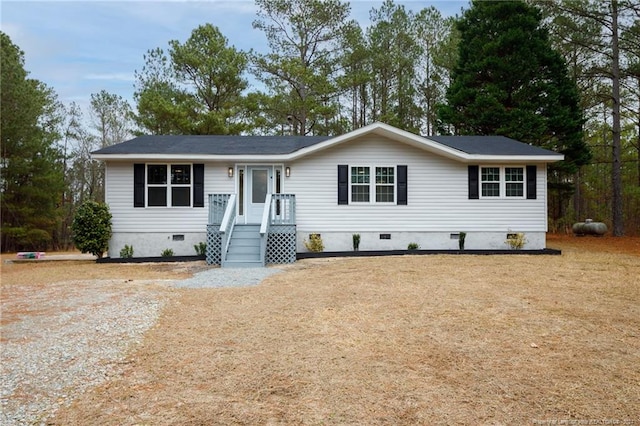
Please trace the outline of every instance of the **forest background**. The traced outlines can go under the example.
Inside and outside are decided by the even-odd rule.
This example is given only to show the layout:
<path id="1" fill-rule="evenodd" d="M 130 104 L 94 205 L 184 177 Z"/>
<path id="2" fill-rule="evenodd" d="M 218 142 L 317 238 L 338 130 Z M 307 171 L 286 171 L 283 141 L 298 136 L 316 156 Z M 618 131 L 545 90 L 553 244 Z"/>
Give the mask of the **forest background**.
<path id="1" fill-rule="evenodd" d="M 24 52 L 2 32 L 1 83 L 1 182 L 2 251 L 64 249 L 71 246 L 70 225 L 77 207 L 87 200 L 104 201 L 104 164 L 91 159 L 90 152 L 140 134 L 336 135 L 379 121 L 422 135 L 478 133 L 513 135 L 511 128 L 479 126 L 466 129 L 446 111 L 460 101 L 455 92 L 470 68 L 467 47 L 475 29 L 487 26 L 480 39 L 481 46 L 510 45 L 522 56 L 559 56 L 563 62 L 557 77 L 567 78 L 580 115 L 579 150 L 573 167 L 559 168 L 550 185 L 549 220 L 550 232 L 568 232 L 572 223 L 589 218 L 606 223 L 615 236 L 640 234 L 640 4 L 627 0 L 546 2 L 537 0 L 494 3 L 509 6 L 491 7 L 491 2 L 473 2 L 460 16 L 444 17 L 434 6 L 415 12 L 389 0 L 370 11 L 370 23 L 364 27 L 350 18 L 350 3 L 336 0 L 257 0 L 258 11 L 252 26 L 263 32 L 269 44 L 269 52 L 240 51 L 214 26 L 205 22 L 194 29 L 187 40 L 168 40 L 166 46 L 150 46 L 141 69 L 135 71 L 134 106 L 120 96 L 103 90 L 92 95 L 88 111 L 75 103 L 60 103 L 54 88 L 30 77 L 24 66 Z M 495 65 L 508 74 L 511 61 L 504 49 L 489 49 L 492 56 L 483 58 L 482 67 Z M 527 34 L 516 30 L 533 25 L 543 48 L 547 42 L 553 53 L 528 51 Z M 506 103 L 488 108 L 495 118 Z M 473 108 L 465 104 L 456 106 L 464 115 Z M 488 91 L 483 82 L 477 93 Z M 553 112 L 550 121 L 561 121 Z M 520 83 L 530 89 L 531 80 Z M 527 134 L 514 138 L 527 141 Z"/>

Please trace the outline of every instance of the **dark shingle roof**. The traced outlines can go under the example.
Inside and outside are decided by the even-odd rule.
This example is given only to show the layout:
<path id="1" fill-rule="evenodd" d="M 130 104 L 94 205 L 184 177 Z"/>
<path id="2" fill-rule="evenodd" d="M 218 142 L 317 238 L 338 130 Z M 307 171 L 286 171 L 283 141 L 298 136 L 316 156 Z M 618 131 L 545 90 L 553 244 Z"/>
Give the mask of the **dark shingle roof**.
<path id="1" fill-rule="evenodd" d="M 221 135 L 145 135 L 98 150 L 92 153 L 103 155 L 206 155 L 286 155 L 334 138 L 329 136 L 243 136 Z M 424 138 L 454 149 L 463 153 L 474 155 L 501 156 L 549 156 L 557 153 L 533 146 L 502 136 L 428 136 Z"/>
<path id="2" fill-rule="evenodd" d="M 217 135 L 145 135 L 95 151 L 94 154 L 171 154 L 228 155 L 275 155 L 288 154 L 332 138 L 328 136 L 239 136 Z"/>
<path id="3" fill-rule="evenodd" d="M 519 156 L 536 155 L 548 155 L 557 153 L 538 147 L 530 145 L 502 136 L 428 136 L 427 138 L 434 141 L 468 154 L 483 155 L 515 155 Z"/>

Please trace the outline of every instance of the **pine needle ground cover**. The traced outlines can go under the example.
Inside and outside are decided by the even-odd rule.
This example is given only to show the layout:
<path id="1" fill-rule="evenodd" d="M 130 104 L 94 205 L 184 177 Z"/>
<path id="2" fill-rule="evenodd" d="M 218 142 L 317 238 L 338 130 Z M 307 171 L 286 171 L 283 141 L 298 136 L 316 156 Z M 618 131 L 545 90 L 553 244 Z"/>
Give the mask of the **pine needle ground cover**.
<path id="1" fill-rule="evenodd" d="M 129 354 L 118 375 L 79 397 L 71 406 L 58 412 L 55 424 L 531 424 L 553 421 L 615 421 L 637 424 L 640 420 L 640 255 L 637 239 L 607 239 L 552 237 L 548 246 L 564 250 L 562 256 L 411 256 L 304 260 L 256 286 L 246 288 L 171 290 L 157 325 L 148 331 L 142 344 Z M 117 276 L 120 265 L 99 265 Z M 163 271 L 163 279 L 175 273 Z"/>

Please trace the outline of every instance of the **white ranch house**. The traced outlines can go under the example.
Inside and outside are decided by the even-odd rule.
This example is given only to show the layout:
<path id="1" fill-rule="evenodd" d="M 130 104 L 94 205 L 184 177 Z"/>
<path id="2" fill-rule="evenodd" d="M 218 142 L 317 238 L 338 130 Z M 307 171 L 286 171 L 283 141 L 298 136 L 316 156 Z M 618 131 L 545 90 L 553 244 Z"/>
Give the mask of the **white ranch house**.
<path id="1" fill-rule="evenodd" d="M 458 234 L 466 232 L 466 249 L 506 249 L 507 234 L 524 233 L 528 242 L 525 249 L 545 249 L 547 225 L 547 163 L 563 160 L 563 155 L 499 136 L 419 136 L 379 122 L 336 137 L 264 136 L 143 136 L 96 151 L 92 157 L 106 162 L 106 200 L 112 214 L 113 233 L 108 255 L 116 259 L 124 245 L 133 246 L 135 257 L 158 257 L 164 249 L 172 249 L 175 255 L 195 255 L 194 245 L 207 241 L 207 262 L 225 265 L 257 265 L 295 261 L 296 253 L 307 251 L 304 242 L 313 234 L 320 234 L 327 252 L 352 250 L 352 234 L 361 234 L 360 250 L 402 250 L 416 242 L 421 249 L 456 250 Z"/>

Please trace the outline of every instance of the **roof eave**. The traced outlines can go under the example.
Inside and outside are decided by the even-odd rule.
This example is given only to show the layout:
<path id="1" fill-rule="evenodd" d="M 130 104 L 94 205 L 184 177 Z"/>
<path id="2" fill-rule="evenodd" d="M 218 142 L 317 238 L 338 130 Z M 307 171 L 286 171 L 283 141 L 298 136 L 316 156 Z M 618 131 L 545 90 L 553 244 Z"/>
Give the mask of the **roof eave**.
<path id="1" fill-rule="evenodd" d="M 96 160 L 115 161 L 134 161 L 138 160 L 153 161 L 189 161 L 193 162 L 214 161 L 269 161 L 287 161 L 292 154 L 264 154 L 242 155 L 229 155 L 207 154 L 93 154 L 92 158 Z"/>
<path id="2" fill-rule="evenodd" d="M 564 155 L 559 154 L 539 155 L 489 155 L 465 154 L 465 158 L 462 162 L 469 163 L 479 162 L 485 163 L 489 162 L 510 163 L 551 163 L 564 160 Z"/>

